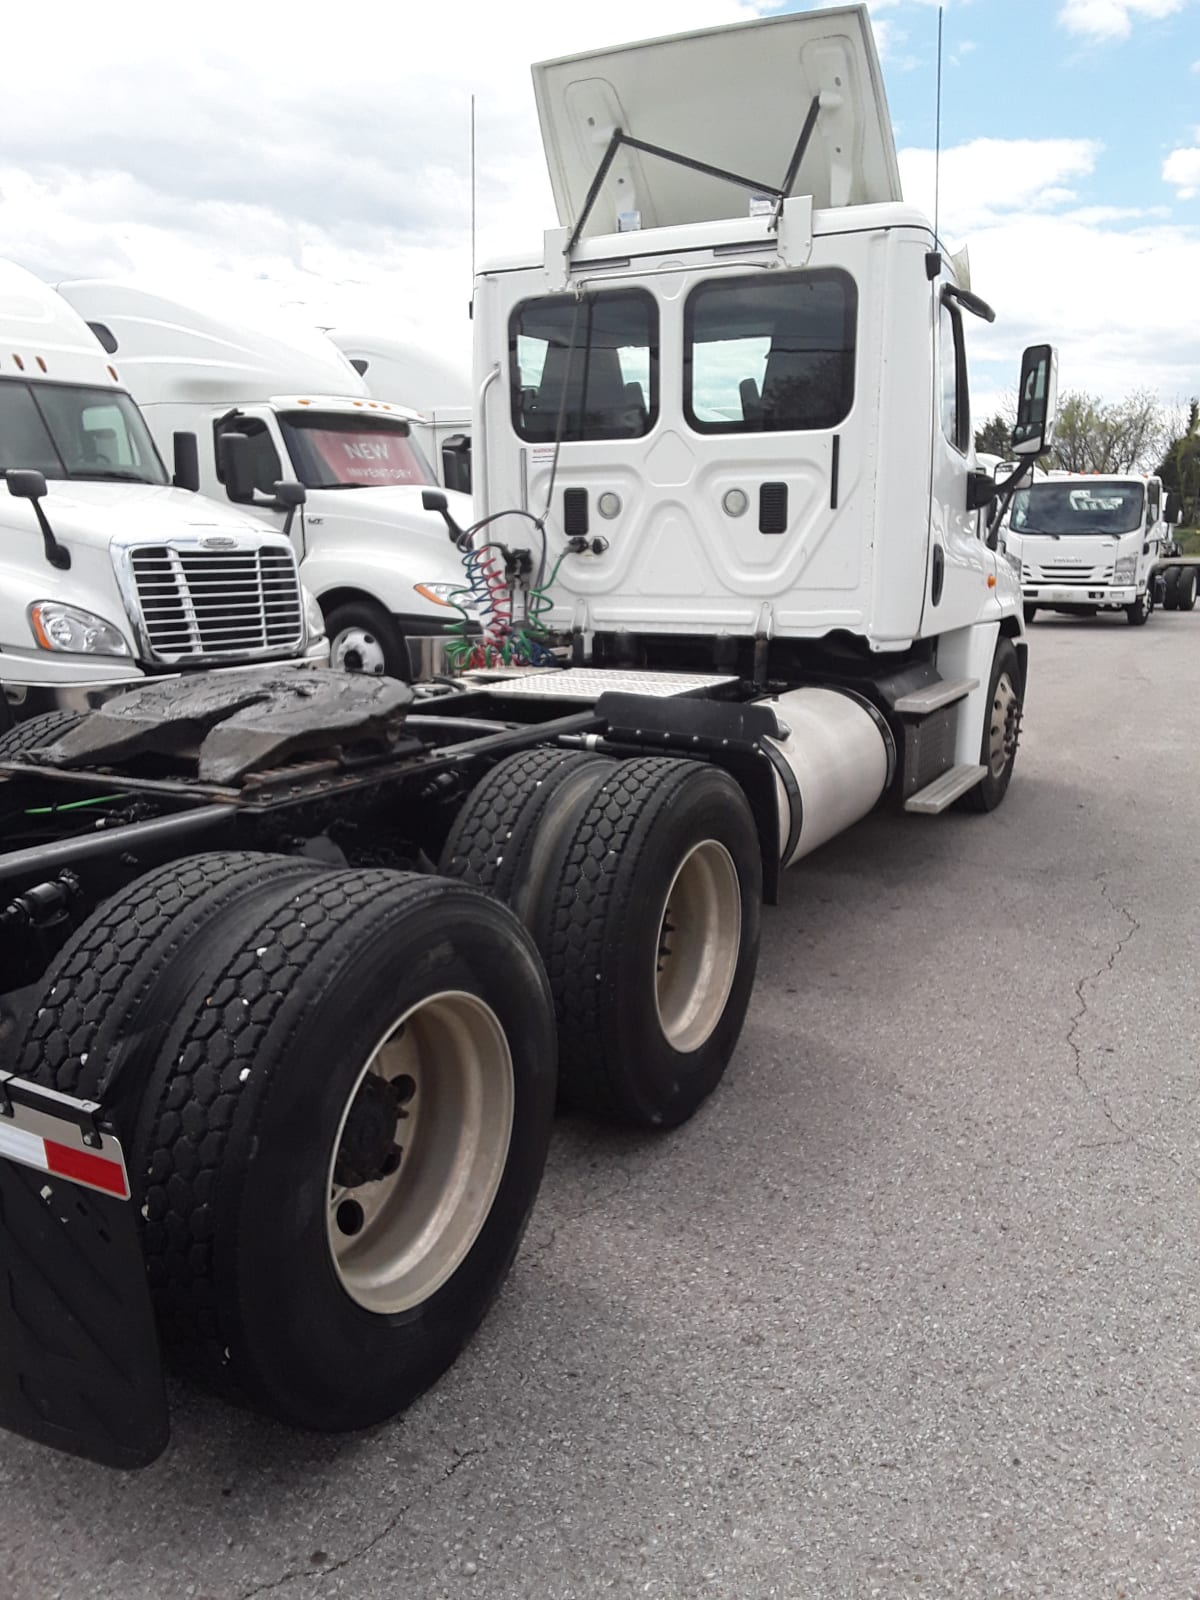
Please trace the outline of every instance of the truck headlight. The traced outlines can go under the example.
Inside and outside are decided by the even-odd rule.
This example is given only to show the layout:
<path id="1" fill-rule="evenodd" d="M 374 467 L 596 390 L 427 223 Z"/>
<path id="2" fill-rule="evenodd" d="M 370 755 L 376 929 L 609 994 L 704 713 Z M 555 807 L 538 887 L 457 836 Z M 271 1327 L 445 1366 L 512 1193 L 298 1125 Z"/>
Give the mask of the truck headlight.
<path id="1" fill-rule="evenodd" d="M 1117 584 L 1133 582 L 1135 578 L 1137 562 L 1136 554 L 1118 558 L 1115 563 L 1113 575 L 1113 582 Z"/>
<path id="2" fill-rule="evenodd" d="M 324 617 L 319 604 L 314 595 L 302 585 L 306 631 L 310 641 L 315 642 L 324 637 L 326 631 Z"/>
<path id="3" fill-rule="evenodd" d="M 27 609 L 30 625 L 38 646 L 44 649 L 63 653 L 126 656 L 131 654 L 130 647 L 119 629 L 104 619 L 88 611 L 53 601 L 36 601 Z"/>
<path id="4" fill-rule="evenodd" d="M 422 582 L 414 585 L 414 590 L 424 598 L 437 604 L 448 606 L 452 604 L 452 597 L 456 597 L 460 605 L 469 595 L 465 584 Z"/>

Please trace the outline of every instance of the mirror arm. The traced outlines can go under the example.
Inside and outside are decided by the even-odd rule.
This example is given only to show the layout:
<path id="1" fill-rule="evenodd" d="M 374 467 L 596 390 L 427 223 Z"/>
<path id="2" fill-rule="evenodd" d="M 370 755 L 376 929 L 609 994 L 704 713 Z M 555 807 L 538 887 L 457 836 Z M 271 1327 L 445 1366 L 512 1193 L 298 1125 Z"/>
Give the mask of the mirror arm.
<path id="1" fill-rule="evenodd" d="M 32 506 L 42 534 L 46 559 L 50 565 L 59 570 L 69 570 L 71 566 L 70 552 L 57 541 L 47 517 L 38 499 L 33 499 Z"/>
<path id="2" fill-rule="evenodd" d="M 995 323 L 997 313 L 983 299 L 970 291 L 951 284 L 945 284 L 941 291 L 942 302 L 952 301 L 960 305 L 965 309 L 989 323 Z"/>

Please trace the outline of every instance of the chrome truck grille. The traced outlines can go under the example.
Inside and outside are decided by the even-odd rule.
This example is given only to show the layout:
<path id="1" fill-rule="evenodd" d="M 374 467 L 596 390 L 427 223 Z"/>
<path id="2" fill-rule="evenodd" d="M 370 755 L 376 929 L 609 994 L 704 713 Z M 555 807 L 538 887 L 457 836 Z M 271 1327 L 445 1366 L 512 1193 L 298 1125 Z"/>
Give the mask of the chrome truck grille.
<path id="1" fill-rule="evenodd" d="M 224 662 L 282 656 L 297 652 L 304 643 L 304 619 L 299 578 L 293 552 L 283 545 L 255 543 L 228 549 L 205 549 L 179 540 L 164 544 L 129 547 L 126 554 L 144 643 L 151 659 L 168 664 L 205 661 Z"/>
<path id="2" fill-rule="evenodd" d="M 1084 564 L 1072 564 L 1040 566 L 1032 563 L 1022 563 L 1021 572 L 1022 581 L 1026 583 L 1042 583 L 1056 585 L 1097 585 L 1111 583 L 1113 574 L 1113 566 L 1111 562 L 1106 565 L 1093 566 Z"/>

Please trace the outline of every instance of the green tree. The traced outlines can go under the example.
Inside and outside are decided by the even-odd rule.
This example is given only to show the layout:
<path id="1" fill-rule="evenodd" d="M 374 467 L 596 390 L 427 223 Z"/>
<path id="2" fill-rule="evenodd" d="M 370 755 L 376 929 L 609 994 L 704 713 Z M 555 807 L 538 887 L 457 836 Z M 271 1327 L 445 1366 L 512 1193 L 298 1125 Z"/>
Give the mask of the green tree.
<path id="1" fill-rule="evenodd" d="M 1055 433 L 1049 464 L 1052 468 L 1074 472 L 1115 473 L 1150 470 L 1161 454 L 1167 435 L 1166 417 L 1156 397 L 1150 391 L 1135 391 L 1118 401 L 1105 401 L 1082 392 L 1071 392 L 1060 398 Z"/>
<path id="2" fill-rule="evenodd" d="M 1190 403 L 1186 426 L 1167 445 L 1156 470 L 1166 489 L 1174 497 L 1181 508 L 1181 522 L 1187 526 L 1194 526 L 1200 519 L 1200 398 L 1193 398 Z"/>
<path id="3" fill-rule="evenodd" d="M 999 411 L 975 432 L 975 451 L 996 455 L 1003 459 L 1008 457 L 1011 447 L 1011 424 Z"/>

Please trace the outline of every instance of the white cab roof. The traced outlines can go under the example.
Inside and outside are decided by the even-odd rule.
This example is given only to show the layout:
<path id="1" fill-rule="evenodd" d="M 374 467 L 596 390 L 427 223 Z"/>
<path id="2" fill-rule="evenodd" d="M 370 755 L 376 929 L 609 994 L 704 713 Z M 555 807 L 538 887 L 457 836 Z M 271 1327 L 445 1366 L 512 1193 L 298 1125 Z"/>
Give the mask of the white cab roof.
<path id="1" fill-rule="evenodd" d="M 440 355 L 417 347 L 403 340 L 368 330 L 336 327 L 328 331 L 328 337 L 351 361 L 366 363 L 361 375 L 374 399 L 396 402 L 423 412 L 447 406 L 471 406 L 471 388 L 468 374 Z"/>
<path id="2" fill-rule="evenodd" d="M 59 284 L 59 292 L 88 324 L 101 324 L 115 339 L 117 348 L 111 357 L 140 405 L 191 403 L 218 406 L 261 402 L 278 393 L 369 398 L 367 386 L 342 353 L 318 330 L 280 313 L 266 319 L 249 310 L 244 322 L 186 305 L 134 284 L 110 280 L 88 280 Z"/>
<path id="3" fill-rule="evenodd" d="M 84 322 L 50 285 L 12 263 L 0 261 L 0 377 L 113 387 L 120 385 L 116 373 Z"/>
<path id="4" fill-rule="evenodd" d="M 890 202 L 902 199 L 892 128 L 867 7 L 855 5 L 771 18 L 641 42 L 536 64 L 533 75 L 543 140 L 561 225 L 574 228 L 615 126 L 635 138 L 777 188 L 781 185 L 814 96 L 821 96 L 816 128 L 792 190 L 822 208 Z M 598 198 L 584 233 L 613 233 L 619 212 L 637 210 L 644 229 L 745 215 L 751 195 L 725 181 L 640 152 L 622 148 Z"/>

